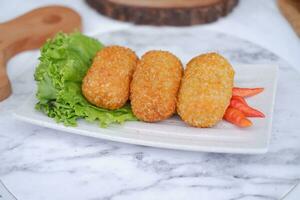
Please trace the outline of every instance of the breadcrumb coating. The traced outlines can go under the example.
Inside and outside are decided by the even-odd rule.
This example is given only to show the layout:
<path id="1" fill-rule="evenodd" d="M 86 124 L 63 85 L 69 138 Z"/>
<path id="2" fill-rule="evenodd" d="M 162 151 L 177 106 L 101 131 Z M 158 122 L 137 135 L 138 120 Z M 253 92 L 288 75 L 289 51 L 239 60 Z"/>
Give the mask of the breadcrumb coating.
<path id="1" fill-rule="evenodd" d="M 130 98 L 133 112 L 138 119 L 148 122 L 154 122 L 163 120 L 173 115 L 176 110 L 176 103 L 177 93 L 179 88 L 183 70 L 181 62 L 176 56 L 166 51 L 149 51 L 143 55 L 134 73 L 132 82 L 131 83 L 131 91 Z"/>
<path id="2" fill-rule="evenodd" d="M 216 53 L 208 53 L 196 57 L 189 61 L 184 73 L 178 95 L 177 111 L 183 121 L 192 126 L 199 127 L 211 127 L 221 120 L 229 104 L 232 92 L 234 77 L 234 71 L 229 62 L 222 56 Z"/>
<path id="3" fill-rule="evenodd" d="M 83 80 L 82 86 L 82 90 L 83 94 L 88 101 L 96 106 L 113 110 L 122 107 L 126 102 L 128 100 L 130 88 L 130 83 L 132 79 L 132 76 L 138 61 L 138 57 L 136 55 L 131 49 L 119 46 L 108 46 L 99 51 L 96 55 L 94 59 L 92 64 Z"/>

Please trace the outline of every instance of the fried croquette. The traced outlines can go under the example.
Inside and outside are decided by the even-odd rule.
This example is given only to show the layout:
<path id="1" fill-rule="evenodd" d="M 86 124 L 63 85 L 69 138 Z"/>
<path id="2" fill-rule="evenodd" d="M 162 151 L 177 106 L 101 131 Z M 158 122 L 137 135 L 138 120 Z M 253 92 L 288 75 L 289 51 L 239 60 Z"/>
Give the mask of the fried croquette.
<path id="1" fill-rule="evenodd" d="M 138 61 L 138 57 L 136 55 L 131 49 L 119 46 L 110 46 L 104 48 L 97 53 L 94 59 L 92 64 L 83 80 L 82 86 L 82 90 L 83 94 L 88 101 L 96 106 L 112 110 L 117 109 L 123 106 L 126 102 L 128 100 L 130 88 L 130 84 L 132 77 L 134 71 Z"/>
<path id="2" fill-rule="evenodd" d="M 181 83 L 178 96 L 177 108 L 177 112 L 184 122 L 192 126 L 199 127 L 211 127 L 221 120 L 229 104 L 232 93 L 234 75 L 234 71 L 229 62 L 222 56 L 216 53 L 208 53 L 196 57 L 189 61 L 185 70 Z"/>
<path id="3" fill-rule="evenodd" d="M 171 116 L 176 110 L 176 103 L 177 93 L 179 88 L 183 70 L 181 62 L 176 56 L 166 51 L 149 51 L 143 55 L 138 64 L 131 83 L 131 92 L 130 97 L 133 113 L 140 120 L 148 122 L 154 122 L 163 120 Z"/>

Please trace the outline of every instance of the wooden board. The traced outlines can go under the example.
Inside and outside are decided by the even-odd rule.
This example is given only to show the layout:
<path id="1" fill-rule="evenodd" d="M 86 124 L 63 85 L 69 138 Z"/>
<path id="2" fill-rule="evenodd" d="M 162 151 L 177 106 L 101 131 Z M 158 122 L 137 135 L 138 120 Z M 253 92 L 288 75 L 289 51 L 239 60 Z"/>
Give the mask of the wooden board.
<path id="1" fill-rule="evenodd" d="M 16 54 L 22 51 L 38 48 L 49 38 L 53 36 L 60 31 L 67 32 L 71 32 L 75 30 L 80 31 L 81 27 L 81 18 L 78 13 L 71 9 L 66 7 L 60 6 L 48 6 L 33 10 L 25 14 L 7 22 L 0 24 L 0 94 L 0 101 L 1 101 L 8 97 L 11 93 L 11 87 L 9 79 L 7 75 L 6 68 L 6 64 L 8 60 Z M 21 67 L 20 65 L 15 67 Z"/>
<path id="2" fill-rule="evenodd" d="M 295 31 L 300 38 L 300 1 L 298 0 L 278 0 L 278 5 L 281 11 L 286 18 L 292 26 Z"/>
<path id="3" fill-rule="evenodd" d="M 114 0 L 85 0 L 88 4 L 102 14 L 118 20 L 132 22 L 136 24 L 161 25 L 184 26 L 207 23 L 215 21 L 219 18 L 226 15 L 231 12 L 233 8 L 238 4 L 238 0 L 154 0 Z"/>

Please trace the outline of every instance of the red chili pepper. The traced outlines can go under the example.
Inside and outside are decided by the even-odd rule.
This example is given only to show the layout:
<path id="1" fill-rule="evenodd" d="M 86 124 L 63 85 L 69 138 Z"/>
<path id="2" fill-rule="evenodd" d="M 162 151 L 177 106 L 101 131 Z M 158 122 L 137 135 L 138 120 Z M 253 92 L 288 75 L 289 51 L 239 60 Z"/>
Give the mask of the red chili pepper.
<path id="1" fill-rule="evenodd" d="M 229 106 L 226 110 L 223 118 L 227 121 L 240 127 L 248 127 L 252 126 L 252 122 L 248 119 L 246 117 L 241 111 L 235 108 L 233 108 Z"/>
<path id="2" fill-rule="evenodd" d="M 236 99 L 232 98 L 230 102 L 230 106 L 239 110 L 245 114 L 245 116 L 250 117 L 259 117 L 263 118 L 266 116 L 263 113 L 247 105 L 246 105 L 240 101 Z"/>
<path id="3" fill-rule="evenodd" d="M 248 105 L 246 101 L 243 97 L 239 96 L 232 96 L 231 100 L 234 99 L 234 100 L 238 100 L 239 101 L 245 105 L 249 106 Z"/>
<path id="4" fill-rule="evenodd" d="M 263 88 L 242 88 L 234 87 L 232 91 L 232 95 L 235 96 L 248 97 L 253 96 L 260 93 L 265 89 Z"/>

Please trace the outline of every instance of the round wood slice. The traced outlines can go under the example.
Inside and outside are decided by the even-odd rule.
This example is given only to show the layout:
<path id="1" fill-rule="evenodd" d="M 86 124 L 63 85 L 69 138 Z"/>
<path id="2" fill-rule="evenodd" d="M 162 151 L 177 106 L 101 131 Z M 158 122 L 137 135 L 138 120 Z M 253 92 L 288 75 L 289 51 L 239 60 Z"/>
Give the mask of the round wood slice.
<path id="1" fill-rule="evenodd" d="M 88 4 L 102 14 L 115 19 L 123 21 L 128 21 L 137 24 L 162 25 L 184 26 L 207 23 L 215 21 L 219 18 L 226 15 L 231 12 L 233 8 L 238 4 L 238 0 L 129 0 L 85 0 Z"/>

